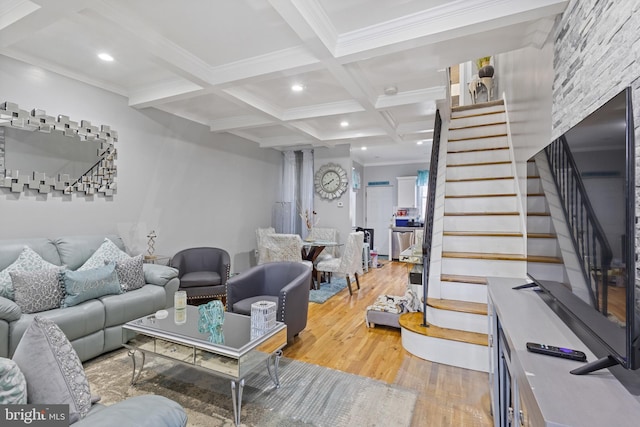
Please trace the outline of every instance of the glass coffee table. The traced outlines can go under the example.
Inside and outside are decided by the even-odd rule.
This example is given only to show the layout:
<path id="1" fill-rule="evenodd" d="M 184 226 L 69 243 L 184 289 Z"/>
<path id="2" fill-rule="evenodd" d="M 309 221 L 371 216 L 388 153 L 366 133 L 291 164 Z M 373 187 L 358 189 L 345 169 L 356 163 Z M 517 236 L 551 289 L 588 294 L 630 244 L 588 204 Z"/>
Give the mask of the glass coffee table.
<path id="1" fill-rule="evenodd" d="M 175 323 L 173 308 L 168 309 L 168 317 L 161 319 L 152 314 L 129 322 L 123 325 L 123 341 L 133 362 L 132 384 L 136 383 L 144 367 L 145 354 L 150 354 L 195 367 L 230 380 L 235 422 L 237 426 L 240 421 L 244 377 L 260 366 L 265 366 L 276 387 L 279 388 L 278 367 L 283 348 L 287 342 L 286 324 L 277 321 L 275 327 L 265 331 L 251 330 L 251 316 L 225 312 L 223 327 L 224 342 L 211 342 L 208 334 L 198 332 L 199 315 L 198 307 L 187 305 L 186 322 L 182 324 Z M 141 363 L 137 370 L 136 353 L 141 353 Z"/>

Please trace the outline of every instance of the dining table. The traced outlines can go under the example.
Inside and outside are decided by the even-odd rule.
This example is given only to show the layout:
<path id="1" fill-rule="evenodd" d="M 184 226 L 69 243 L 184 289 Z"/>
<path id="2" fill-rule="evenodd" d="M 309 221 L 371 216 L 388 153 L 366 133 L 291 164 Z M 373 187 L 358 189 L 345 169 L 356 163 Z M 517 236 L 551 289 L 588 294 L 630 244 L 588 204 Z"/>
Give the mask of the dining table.
<path id="1" fill-rule="evenodd" d="M 333 241 L 321 240 L 303 240 L 302 255 L 303 260 L 310 261 L 313 265 L 312 277 L 315 278 L 317 277 L 317 272 L 316 268 L 315 261 L 323 250 L 328 247 L 336 247 L 344 245 L 338 242 Z M 313 288 L 315 285 L 315 289 L 319 289 L 321 283 L 316 283 L 316 281 L 312 279 L 311 284 Z"/>

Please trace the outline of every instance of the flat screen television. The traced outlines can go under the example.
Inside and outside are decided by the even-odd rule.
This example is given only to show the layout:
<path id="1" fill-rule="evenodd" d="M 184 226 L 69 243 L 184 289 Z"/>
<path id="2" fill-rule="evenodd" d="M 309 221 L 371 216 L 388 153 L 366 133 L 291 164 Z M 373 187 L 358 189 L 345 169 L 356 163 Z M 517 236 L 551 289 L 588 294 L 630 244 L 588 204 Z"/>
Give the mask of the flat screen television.
<path id="1" fill-rule="evenodd" d="M 631 88 L 626 88 L 530 159 L 527 165 L 527 211 L 527 275 L 541 290 L 540 294 L 547 303 L 587 345 L 598 358 L 571 372 L 577 374 L 585 374 L 599 369 L 622 365 L 610 370 L 637 370 L 640 366 L 640 295 L 636 288 L 635 247 L 635 148 Z"/>

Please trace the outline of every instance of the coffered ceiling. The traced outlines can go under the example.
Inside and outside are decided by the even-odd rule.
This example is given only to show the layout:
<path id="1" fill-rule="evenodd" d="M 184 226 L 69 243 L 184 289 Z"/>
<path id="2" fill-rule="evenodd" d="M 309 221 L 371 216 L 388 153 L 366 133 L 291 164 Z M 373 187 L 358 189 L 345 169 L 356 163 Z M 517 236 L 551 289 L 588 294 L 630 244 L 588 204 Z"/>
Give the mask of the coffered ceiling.
<path id="1" fill-rule="evenodd" d="M 436 106 L 447 104 L 447 67 L 458 63 L 527 46 L 541 47 L 551 30 L 556 15 L 562 12 L 568 1 L 552 0 L 521 1 L 515 0 L 181 0 L 0 0 L 0 53 L 125 96 L 132 108 L 156 108 L 208 126 L 212 132 L 230 132 L 262 146 L 279 149 L 351 144 L 353 158 L 366 165 L 415 161 L 428 158 Z M 108 53 L 115 59 L 109 63 L 97 58 L 99 53 Z M 299 92 L 292 91 L 294 83 L 303 87 Z"/>

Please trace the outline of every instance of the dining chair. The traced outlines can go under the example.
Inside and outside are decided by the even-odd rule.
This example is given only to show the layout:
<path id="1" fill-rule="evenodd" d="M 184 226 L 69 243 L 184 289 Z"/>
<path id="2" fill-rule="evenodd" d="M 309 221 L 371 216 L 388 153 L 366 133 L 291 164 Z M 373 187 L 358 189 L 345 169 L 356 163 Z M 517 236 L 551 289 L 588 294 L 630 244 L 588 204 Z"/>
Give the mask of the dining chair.
<path id="1" fill-rule="evenodd" d="M 352 295 L 351 280 L 351 275 L 355 278 L 357 289 L 360 289 L 359 276 L 363 274 L 362 259 L 362 250 L 364 239 L 364 232 L 354 232 L 349 234 L 342 256 L 325 261 L 321 261 L 316 265 L 317 275 L 316 280 L 320 283 L 322 273 L 328 273 L 330 283 L 332 273 L 341 274 L 345 276 L 350 295 Z"/>
<path id="2" fill-rule="evenodd" d="M 256 244 L 257 242 L 256 256 L 257 264 L 261 264 L 260 260 L 261 256 L 260 250 L 264 247 L 263 243 L 263 237 L 267 235 L 277 233 L 273 227 L 266 227 L 264 228 L 260 228 L 256 229 Z"/>
<path id="3" fill-rule="evenodd" d="M 296 234 L 278 234 L 274 233 L 262 235 L 262 242 L 259 251 L 260 255 L 259 264 L 271 262 L 286 261 L 303 263 L 312 268 L 312 263 L 308 261 L 303 260 L 302 253 L 303 242 L 300 236 Z"/>
<path id="4" fill-rule="evenodd" d="M 333 228 L 323 227 L 313 227 L 309 235 L 312 240 L 316 240 L 328 242 L 338 242 L 338 233 L 337 229 Z M 316 263 L 322 261 L 328 260 L 336 257 L 336 246 L 329 247 L 325 247 L 323 251 L 320 253 L 316 259 Z"/>

